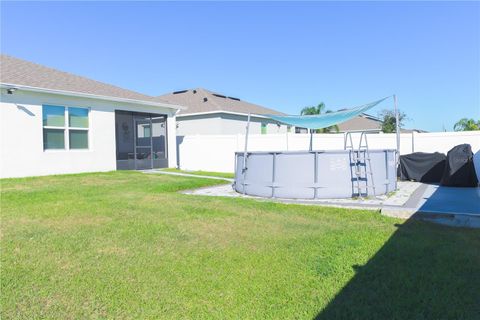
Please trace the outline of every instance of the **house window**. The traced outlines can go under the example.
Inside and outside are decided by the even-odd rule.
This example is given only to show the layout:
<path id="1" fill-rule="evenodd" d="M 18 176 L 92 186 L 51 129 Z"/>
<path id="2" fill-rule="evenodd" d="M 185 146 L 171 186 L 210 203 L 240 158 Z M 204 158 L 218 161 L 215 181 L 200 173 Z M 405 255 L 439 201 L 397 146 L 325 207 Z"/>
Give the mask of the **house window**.
<path id="1" fill-rule="evenodd" d="M 146 138 L 150 137 L 150 126 L 148 125 L 144 125 L 143 128 L 143 137 L 147 137 Z"/>
<path id="2" fill-rule="evenodd" d="M 267 132 L 267 124 L 265 123 L 261 123 L 261 134 L 266 134 Z"/>
<path id="3" fill-rule="evenodd" d="M 88 120 L 89 110 L 85 108 L 68 107 L 67 109 L 69 121 L 68 133 L 69 135 L 69 149 L 88 149 L 88 138 L 89 118 Z"/>
<path id="4" fill-rule="evenodd" d="M 295 127 L 295 133 L 300 134 L 304 133 L 308 133 L 308 130 L 305 128 L 299 127 Z"/>
<path id="5" fill-rule="evenodd" d="M 88 118 L 89 110 L 84 108 L 69 107 L 45 105 L 43 107 L 43 140 L 44 150 L 55 149 L 88 149 L 88 140 L 89 120 Z"/>
<path id="6" fill-rule="evenodd" d="M 43 139 L 44 149 L 65 149 L 65 109 L 64 107 L 44 105 L 43 108 Z"/>
<path id="7" fill-rule="evenodd" d="M 290 133 L 291 131 L 291 127 L 289 124 L 287 127 L 287 132 Z"/>

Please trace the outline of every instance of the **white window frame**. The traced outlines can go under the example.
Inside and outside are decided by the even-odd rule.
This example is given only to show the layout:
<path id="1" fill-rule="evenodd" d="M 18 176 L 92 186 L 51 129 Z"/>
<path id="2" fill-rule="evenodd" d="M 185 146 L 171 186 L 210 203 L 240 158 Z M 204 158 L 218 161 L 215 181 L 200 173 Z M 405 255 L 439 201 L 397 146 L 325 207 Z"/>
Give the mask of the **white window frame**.
<path id="1" fill-rule="evenodd" d="M 67 151 L 91 151 L 90 126 L 90 119 L 91 107 L 81 107 L 71 106 L 69 107 L 61 105 L 51 104 L 42 104 L 42 138 L 43 148 L 44 152 Z M 43 109 L 45 106 L 60 107 L 64 108 L 64 123 L 62 127 L 58 126 L 47 126 L 43 125 Z M 45 144 L 43 130 L 45 129 L 55 129 L 64 131 L 64 149 L 45 149 Z M 86 128 L 76 127 L 71 127 L 69 121 L 69 108 L 86 109 L 87 111 L 87 117 L 88 125 Z M 79 131 L 87 131 L 87 139 L 88 147 L 83 149 L 70 149 L 70 130 Z"/>

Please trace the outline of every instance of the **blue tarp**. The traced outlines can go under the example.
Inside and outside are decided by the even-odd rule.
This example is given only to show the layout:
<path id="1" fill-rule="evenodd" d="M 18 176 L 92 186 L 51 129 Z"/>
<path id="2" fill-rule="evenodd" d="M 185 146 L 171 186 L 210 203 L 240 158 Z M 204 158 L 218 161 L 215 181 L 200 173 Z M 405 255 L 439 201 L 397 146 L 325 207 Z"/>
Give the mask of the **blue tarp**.
<path id="1" fill-rule="evenodd" d="M 380 100 L 360 106 L 353 108 L 335 112 L 327 113 L 319 115 L 306 115 L 302 116 L 296 115 L 283 116 L 275 115 L 264 115 L 279 122 L 294 126 L 299 127 L 310 129 L 319 129 L 328 127 L 344 122 L 353 118 L 372 108 L 385 100 L 390 97 L 387 97 Z"/>

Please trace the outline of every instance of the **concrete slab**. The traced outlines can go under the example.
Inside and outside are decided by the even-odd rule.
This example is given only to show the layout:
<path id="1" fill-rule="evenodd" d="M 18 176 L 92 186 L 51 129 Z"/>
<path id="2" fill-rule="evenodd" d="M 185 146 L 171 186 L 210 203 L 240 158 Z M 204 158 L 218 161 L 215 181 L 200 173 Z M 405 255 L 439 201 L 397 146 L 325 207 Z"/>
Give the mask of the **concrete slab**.
<path id="1" fill-rule="evenodd" d="M 418 205 L 418 212 L 441 214 L 456 214 L 477 216 L 480 217 L 480 188 L 471 188 L 449 187 L 434 185 L 429 185 Z"/>
<path id="2" fill-rule="evenodd" d="M 480 188 L 469 188 L 447 187 L 435 185 L 428 185 L 428 186 L 419 202 L 415 213 L 414 218 L 433 222 L 450 226 L 459 227 L 480 228 Z"/>
<path id="3" fill-rule="evenodd" d="M 457 214 L 436 214 L 421 212 L 416 212 L 412 217 L 412 218 L 431 222 L 454 227 L 477 228 L 480 228 L 480 217 L 476 216 Z"/>

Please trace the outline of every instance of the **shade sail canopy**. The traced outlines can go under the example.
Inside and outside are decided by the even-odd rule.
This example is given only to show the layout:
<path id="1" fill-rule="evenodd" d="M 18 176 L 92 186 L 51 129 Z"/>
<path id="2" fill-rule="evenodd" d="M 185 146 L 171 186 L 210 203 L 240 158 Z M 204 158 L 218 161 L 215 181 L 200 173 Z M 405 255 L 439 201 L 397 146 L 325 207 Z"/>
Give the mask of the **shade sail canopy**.
<path id="1" fill-rule="evenodd" d="M 279 122 L 294 126 L 299 127 L 310 129 L 319 129 L 328 127 L 344 122 L 353 118 L 374 107 L 379 104 L 385 100 L 390 97 L 386 97 L 382 99 L 360 106 L 335 112 L 332 112 L 319 115 L 306 115 L 302 116 L 296 115 L 281 116 L 277 115 L 264 115 Z"/>

